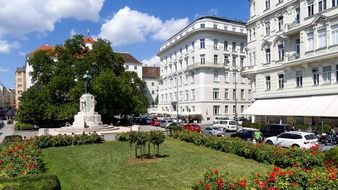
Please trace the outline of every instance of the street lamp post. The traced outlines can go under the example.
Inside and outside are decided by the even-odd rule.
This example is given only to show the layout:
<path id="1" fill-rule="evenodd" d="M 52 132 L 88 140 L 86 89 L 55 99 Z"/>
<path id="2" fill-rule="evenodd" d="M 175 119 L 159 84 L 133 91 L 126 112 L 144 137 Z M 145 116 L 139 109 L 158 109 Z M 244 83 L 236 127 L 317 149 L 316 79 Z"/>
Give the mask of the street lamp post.
<path id="1" fill-rule="evenodd" d="M 176 123 L 178 123 L 179 119 L 179 110 L 178 112 L 179 107 L 178 96 L 179 98 L 178 83 L 178 67 L 176 64 L 176 98 L 177 96 L 176 109 L 177 115 L 176 119 Z"/>

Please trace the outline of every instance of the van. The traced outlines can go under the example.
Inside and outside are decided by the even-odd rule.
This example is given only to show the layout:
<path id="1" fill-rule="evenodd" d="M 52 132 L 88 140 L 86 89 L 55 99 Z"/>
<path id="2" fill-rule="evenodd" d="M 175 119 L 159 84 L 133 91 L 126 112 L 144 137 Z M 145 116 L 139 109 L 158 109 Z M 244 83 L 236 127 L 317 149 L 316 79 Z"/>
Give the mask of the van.
<path id="1" fill-rule="evenodd" d="M 213 127 L 218 127 L 223 129 L 223 131 L 237 131 L 238 129 L 238 128 L 237 124 L 235 120 L 220 120 L 216 121 L 213 125 Z"/>
<path id="2" fill-rule="evenodd" d="M 215 117 L 214 121 L 213 119 L 213 124 L 214 124 L 219 121 L 222 120 L 227 120 L 230 118 L 226 117 Z"/>

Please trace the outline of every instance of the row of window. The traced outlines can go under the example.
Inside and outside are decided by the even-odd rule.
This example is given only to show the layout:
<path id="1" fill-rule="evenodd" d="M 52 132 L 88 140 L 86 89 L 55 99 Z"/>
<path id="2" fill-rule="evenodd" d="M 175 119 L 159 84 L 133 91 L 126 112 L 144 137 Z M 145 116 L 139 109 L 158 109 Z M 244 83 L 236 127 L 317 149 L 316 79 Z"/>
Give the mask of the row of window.
<path id="1" fill-rule="evenodd" d="M 180 113 L 187 112 L 195 112 L 195 106 L 180 106 L 179 108 Z M 170 112 L 171 108 L 169 107 L 162 107 L 162 111 L 165 112 Z M 176 107 L 175 106 L 173 110 L 172 108 L 172 111 L 176 111 Z"/>
<path id="2" fill-rule="evenodd" d="M 323 11 L 330 7 L 334 7 L 338 6 L 338 0 L 318 0 L 316 5 L 317 7 L 318 13 Z M 307 6 L 307 16 L 311 16 L 315 14 L 315 2 L 313 1 L 307 1 L 308 5 Z"/>
<path id="3" fill-rule="evenodd" d="M 232 100 L 237 100 L 237 99 L 245 100 L 247 96 L 249 99 L 251 98 L 251 90 L 249 89 L 246 97 L 245 90 L 243 89 L 238 89 L 240 92 L 240 97 L 238 98 L 237 97 L 236 89 L 232 89 Z M 173 92 L 175 93 L 163 94 L 161 96 L 161 103 L 166 103 L 172 101 L 177 101 L 177 92 Z M 185 90 L 183 93 L 183 91 L 179 91 L 179 95 L 178 100 L 181 101 L 182 101 L 184 97 L 184 101 L 188 101 L 189 99 L 189 90 Z M 221 100 L 220 93 L 220 89 L 218 88 L 213 88 L 212 94 L 213 96 L 213 100 Z M 230 96 L 229 93 L 230 89 L 224 89 L 224 99 L 226 100 L 230 100 Z M 191 89 L 190 92 L 190 100 L 195 100 L 195 89 Z M 183 94 L 184 92 L 184 96 L 183 98 Z"/>
<path id="4" fill-rule="evenodd" d="M 223 48 L 224 51 L 230 51 L 230 46 L 228 41 L 223 41 L 223 46 L 219 45 L 221 44 L 218 39 L 214 39 L 213 42 L 213 46 L 214 50 L 218 50 Z M 166 61 L 166 62 L 170 62 L 169 59 L 173 60 L 178 57 L 183 55 L 183 49 L 181 48 L 180 47 L 179 54 L 176 50 L 174 54 L 170 54 L 169 57 L 165 57 L 164 59 L 161 59 L 161 62 Z M 205 40 L 204 38 L 199 40 L 200 44 L 200 49 L 205 49 L 206 47 L 206 38 Z M 231 50 L 234 52 L 238 51 L 237 50 L 237 46 L 238 46 L 236 42 L 232 42 L 231 46 Z M 239 51 L 242 53 L 244 53 L 245 48 L 245 44 L 244 43 L 240 43 L 239 46 Z M 195 48 L 195 42 L 192 42 L 191 47 L 192 50 L 196 49 Z M 188 53 L 188 49 L 189 47 L 187 44 L 185 47 L 185 52 Z"/>
<path id="5" fill-rule="evenodd" d="M 221 115 L 220 107 L 222 106 L 216 105 L 214 106 L 213 107 L 213 115 Z M 224 114 L 228 114 L 230 113 L 229 110 L 229 105 L 225 105 L 224 108 Z M 235 105 L 233 105 L 232 108 L 232 112 L 233 114 L 237 114 L 238 112 L 238 110 L 237 110 Z M 240 113 L 243 113 L 245 108 L 245 106 L 244 105 L 240 105 Z"/>
<path id="6" fill-rule="evenodd" d="M 129 65 L 125 65 L 125 69 L 128 70 L 129 70 Z M 135 64 L 134 68 L 135 72 L 137 70 L 137 66 Z"/>
<path id="7" fill-rule="evenodd" d="M 327 47 L 328 43 L 327 42 L 327 34 L 328 32 L 326 27 L 322 27 L 316 31 L 312 31 L 307 33 L 307 51 L 310 51 L 314 50 L 315 46 L 318 49 Z M 338 24 L 336 24 L 330 27 L 331 34 L 330 39 L 331 37 L 331 45 L 337 45 L 338 43 Z M 314 41 L 315 33 L 317 36 L 316 46 Z"/>
<path id="8" fill-rule="evenodd" d="M 312 74 L 312 85 L 315 86 L 319 85 L 320 84 L 331 84 L 332 82 L 332 66 L 324 66 L 321 73 L 319 72 L 319 68 L 317 67 L 312 68 L 311 72 Z M 296 76 L 296 87 L 302 87 L 303 85 L 304 72 L 301 70 L 297 70 L 295 74 Z M 284 89 L 285 78 L 284 74 L 279 74 L 278 77 L 278 88 L 280 89 Z M 265 76 L 265 88 L 267 91 L 271 90 L 271 77 L 269 76 Z M 336 65 L 335 71 L 336 81 L 334 81 L 338 83 L 338 65 Z M 321 77 L 321 81 L 320 79 Z"/>
<path id="9" fill-rule="evenodd" d="M 221 28 L 218 24 L 214 23 L 213 26 L 214 29 L 221 29 Z M 205 28 L 206 27 L 205 23 L 200 23 L 200 28 Z M 225 30 L 229 30 L 229 27 L 226 25 L 225 24 L 223 29 Z M 232 31 L 236 31 L 237 26 L 236 28 L 236 26 L 232 26 Z M 244 32 L 244 28 L 240 28 L 240 32 L 243 33 Z"/>

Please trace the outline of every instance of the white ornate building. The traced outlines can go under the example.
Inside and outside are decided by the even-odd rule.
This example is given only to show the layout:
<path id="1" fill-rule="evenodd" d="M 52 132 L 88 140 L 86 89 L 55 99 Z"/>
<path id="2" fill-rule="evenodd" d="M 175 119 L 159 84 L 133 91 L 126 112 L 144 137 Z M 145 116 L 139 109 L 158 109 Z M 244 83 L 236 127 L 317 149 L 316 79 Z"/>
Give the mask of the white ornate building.
<path id="1" fill-rule="evenodd" d="M 256 121 L 273 122 L 279 122 L 297 124 L 317 124 L 322 120 L 335 120 L 338 116 L 338 0 L 250 0 L 250 17 L 247 24 L 248 36 L 248 55 L 249 61 L 247 67 L 243 74 L 251 79 L 253 88 L 255 103 L 244 113 L 256 116 Z"/>
<path id="2" fill-rule="evenodd" d="M 249 106 L 250 102 L 251 93 L 249 81 L 241 77 L 238 71 L 243 67 L 246 57 L 246 42 L 247 34 L 244 22 L 211 16 L 206 16 L 197 19 L 165 42 L 160 49 L 158 55 L 161 61 L 160 66 L 159 108 L 159 112 L 170 114 L 173 118 L 177 115 L 202 115 L 204 122 L 210 122 L 216 117 L 222 116 L 234 118 L 236 113 L 239 118 L 242 112 Z"/>

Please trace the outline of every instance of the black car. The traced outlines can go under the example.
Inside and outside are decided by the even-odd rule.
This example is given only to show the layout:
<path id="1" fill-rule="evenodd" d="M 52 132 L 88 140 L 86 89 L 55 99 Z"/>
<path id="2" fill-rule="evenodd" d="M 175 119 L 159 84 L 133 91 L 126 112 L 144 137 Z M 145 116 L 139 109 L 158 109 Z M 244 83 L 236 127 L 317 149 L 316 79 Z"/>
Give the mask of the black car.
<path id="1" fill-rule="evenodd" d="M 250 141 L 252 140 L 254 136 L 254 132 L 258 130 L 255 129 L 243 129 L 233 134 L 231 134 L 231 136 L 232 138 L 237 137 L 242 139 L 246 141 Z"/>
<path id="2" fill-rule="evenodd" d="M 284 132 L 290 131 L 294 131 L 296 129 L 292 126 L 287 124 L 268 124 L 267 126 L 259 130 L 262 132 L 264 138 L 270 137 L 272 136 L 276 136 Z"/>

